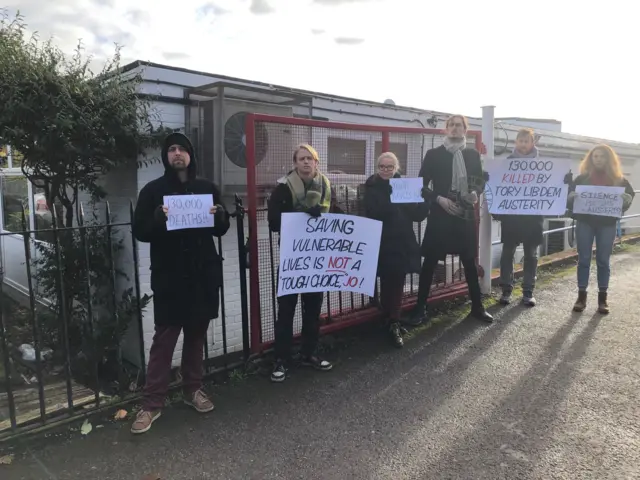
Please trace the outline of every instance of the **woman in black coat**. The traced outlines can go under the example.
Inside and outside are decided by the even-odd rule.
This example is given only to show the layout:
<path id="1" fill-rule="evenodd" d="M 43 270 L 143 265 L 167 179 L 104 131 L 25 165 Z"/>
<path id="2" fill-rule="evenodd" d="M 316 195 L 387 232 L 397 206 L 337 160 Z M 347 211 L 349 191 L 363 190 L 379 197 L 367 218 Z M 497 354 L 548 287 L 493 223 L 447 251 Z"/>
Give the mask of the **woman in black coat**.
<path id="1" fill-rule="evenodd" d="M 424 180 L 423 197 L 432 201 L 422 246 L 423 263 L 420 275 L 419 291 L 415 314 L 416 318 L 425 319 L 427 302 L 436 266 L 440 260 L 445 260 L 447 254 L 459 255 L 463 265 L 472 303 L 471 316 L 491 323 L 494 318 L 483 308 L 475 258 L 478 242 L 476 226 L 475 208 L 486 182 L 479 153 L 475 149 L 466 148 L 466 132 L 469 126 L 466 118 L 460 115 L 454 115 L 446 121 L 447 136 L 442 146 L 427 151 L 419 175 Z"/>
<path id="2" fill-rule="evenodd" d="M 400 324 L 400 310 L 407 274 L 420 272 L 420 250 L 413 227 L 413 223 L 423 221 L 427 215 L 425 203 L 397 204 L 391 202 L 390 178 L 400 178 L 398 158 L 392 152 L 386 152 L 379 157 L 377 163 L 378 173 L 374 174 L 366 181 L 364 191 L 364 206 L 365 216 L 383 222 L 377 272 L 381 283 L 380 300 L 389 328 L 391 339 L 396 346 L 403 347 L 402 331 Z"/>

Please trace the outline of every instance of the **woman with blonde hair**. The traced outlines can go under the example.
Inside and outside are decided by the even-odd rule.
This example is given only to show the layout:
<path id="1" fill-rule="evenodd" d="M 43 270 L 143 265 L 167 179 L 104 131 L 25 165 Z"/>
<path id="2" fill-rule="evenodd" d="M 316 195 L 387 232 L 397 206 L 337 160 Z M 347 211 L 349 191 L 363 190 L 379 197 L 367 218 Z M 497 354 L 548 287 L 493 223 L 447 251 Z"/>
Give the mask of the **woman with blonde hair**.
<path id="1" fill-rule="evenodd" d="M 268 201 L 268 224 L 272 232 L 280 233 L 282 213 L 301 212 L 316 218 L 329 211 L 331 203 L 331 186 L 329 180 L 319 169 L 319 157 L 317 152 L 310 144 L 300 144 L 293 150 L 293 168 L 284 176 L 277 180 L 277 184 Z M 278 306 L 277 317 L 274 328 L 276 361 L 271 376 L 273 382 L 285 382 L 288 369 L 292 362 L 293 324 L 299 296 L 302 304 L 302 331 L 301 364 L 322 371 L 332 370 L 332 364 L 318 356 L 316 352 L 319 338 L 320 326 L 319 318 L 324 294 L 320 292 L 308 292 L 300 294 L 289 294 L 278 297 Z"/>
<path id="2" fill-rule="evenodd" d="M 578 257 L 577 277 L 578 289 L 578 298 L 574 305 L 573 310 L 580 313 L 586 308 L 591 259 L 594 239 L 596 244 L 596 260 L 598 289 L 598 312 L 602 314 L 610 313 L 607 297 L 610 274 L 610 258 L 615 240 L 618 217 L 587 214 L 571 214 L 576 221 L 576 238 Z M 572 212 L 574 200 L 577 196 L 576 186 L 583 185 L 610 187 L 616 186 L 624 188 L 622 209 L 623 213 L 630 207 L 634 196 L 634 191 L 628 180 L 623 176 L 619 158 L 615 151 L 609 146 L 605 144 L 600 144 L 591 149 L 580 165 L 580 174 L 575 179 L 570 186 L 568 198 L 568 207 Z"/>
<path id="3" fill-rule="evenodd" d="M 410 273 L 419 273 L 421 266 L 420 248 L 413 227 L 413 223 L 423 221 L 428 213 L 426 203 L 391 203 L 390 178 L 400 178 L 398 158 L 391 151 L 380 154 L 377 163 L 377 172 L 367 179 L 364 186 L 364 216 L 383 222 L 377 270 L 377 274 L 380 278 L 380 302 L 389 331 L 389 339 L 398 349 L 403 346 L 402 329 L 400 322 L 401 305 L 404 294 L 406 275 Z"/>

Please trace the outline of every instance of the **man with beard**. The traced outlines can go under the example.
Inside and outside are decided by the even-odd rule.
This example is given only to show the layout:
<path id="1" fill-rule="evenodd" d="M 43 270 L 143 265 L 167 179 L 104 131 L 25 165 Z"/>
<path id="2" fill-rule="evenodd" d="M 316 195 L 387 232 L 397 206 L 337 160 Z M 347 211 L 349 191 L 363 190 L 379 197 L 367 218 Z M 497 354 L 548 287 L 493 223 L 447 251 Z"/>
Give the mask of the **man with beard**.
<path id="1" fill-rule="evenodd" d="M 219 301 L 219 290 L 223 280 L 221 259 L 215 247 L 214 238 L 223 236 L 229 230 L 229 216 L 224 206 L 218 187 L 211 182 L 196 176 L 196 160 L 192 144 L 184 134 L 172 133 L 165 139 L 161 155 L 165 170 L 163 176 L 149 183 L 141 190 L 134 215 L 133 232 L 138 241 L 150 243 L 151 287 L 153 294 L 155 333 L 151 347 L 143 396 L 142 408 L 132 426 L 131 431 L 137 434 L 146 432 L 161 414 L 169 384 L 173 353 L 181 331 L 184 337 L 181 366 L 183 381 L 184 402 L 200 413 L 212 412 L 214 405 L 202 390 L 203 360 L 203 349 L 210 320 L 218 317 Z M 167 231 L 167 222 L 169 209 L 164 203 L 164 195 L 191 195 L 212 194 L 214 203 L 209 213 L 214 215 L 214 228 L 190 228 Z"/>

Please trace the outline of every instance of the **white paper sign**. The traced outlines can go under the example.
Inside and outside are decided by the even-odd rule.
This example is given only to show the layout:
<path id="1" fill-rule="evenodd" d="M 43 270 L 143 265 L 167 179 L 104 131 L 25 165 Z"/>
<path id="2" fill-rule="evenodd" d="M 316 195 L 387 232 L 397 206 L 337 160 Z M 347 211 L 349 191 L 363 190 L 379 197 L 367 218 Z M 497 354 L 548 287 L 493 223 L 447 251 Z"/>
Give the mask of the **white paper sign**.
<path id="1" fill-rule="evenodd" d="M 393 178 L 389 180 L 392 188 L 391 203 L 424 203 L 421 193 L 423 186 L 423 178 Z"/>
<path id="2" fill-rule="evenodd" d="M 166 226 L 168 231 L 195 228 L 210 228 L 214 226 L 214 215 L 210 214 L 210 210 L 214 205 L 214 200 L 212 194 L 201 194 L 199 195 L 171 195 L 163 197 L 164 205 L 168 207 L 167 220 Z"/>
<path id="3" fill-rule="evenodd" d="M 563 215 L 566 210 L 566 204 L 568 192 L 568 185 L 564 184 L 564 177 L 570 170 L 570 163 L 568 159 L 541 158 L 532 159 L 509 159 L 486 161 L 485 168 L 490 177 L 485 189 L 485 197 L 491 214 L 528 215 Z"/>
<path id="4" fill-rule="evenodd" d="M 382 222 L 358 216 L 338 214 L 324 214 L 320 217 L 314 218 L 305 213 L 283 213 L 281 227 L 278 296 L 297 293 L 339 291 L 349 291 L 373 296 L 382 228 Z"/>
<path id="5" fill-rule="evenodd" d="M 623 202 L 622 195 L 625 191 L 624 187 L 590 186 L 592 185 L 576 185 L 576 191 L 577 195 L 574 200 L 573 208 L 573 212 L 577 214 L 583 214 L 603 216 L 622 217 L 622 206 Z"/>

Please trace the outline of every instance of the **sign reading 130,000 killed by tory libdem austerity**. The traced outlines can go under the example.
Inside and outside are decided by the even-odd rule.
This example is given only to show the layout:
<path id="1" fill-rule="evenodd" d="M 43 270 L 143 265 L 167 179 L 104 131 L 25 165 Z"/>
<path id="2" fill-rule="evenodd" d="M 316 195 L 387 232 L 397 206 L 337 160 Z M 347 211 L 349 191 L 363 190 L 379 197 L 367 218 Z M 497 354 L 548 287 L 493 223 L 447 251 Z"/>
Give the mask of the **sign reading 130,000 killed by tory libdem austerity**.
<path id="1" fill-rule="evenodd" d="M 382 222 L 358 216 L 338 214 L 324 214 L 317 219 L 305 213 L 283 213 L 281 223 L 279 276 L 277 296 L 311 292 L 348 291 L 373 296 L 382 228 Z"/>
<path id="2" fill-rule="evenodd" d="M 564 182 L 565 175 L 570 172 L 570 163 L 569 159 L 541 158 L 513 159 L 488 160 L 485 165 L 485 170 L 490 174 L 485 190 L 485 197 L 491 214 L 527 215 L 563 215 L 566 210 L 568 187 Z"/>

